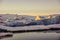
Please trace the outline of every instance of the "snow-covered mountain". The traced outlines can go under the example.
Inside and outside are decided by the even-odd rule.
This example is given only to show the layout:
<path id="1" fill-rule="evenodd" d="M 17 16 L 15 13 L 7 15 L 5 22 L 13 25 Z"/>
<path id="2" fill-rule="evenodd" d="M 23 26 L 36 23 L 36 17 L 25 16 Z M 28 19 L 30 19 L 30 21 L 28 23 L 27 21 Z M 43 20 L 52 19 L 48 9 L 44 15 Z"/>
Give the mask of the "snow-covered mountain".
<path id="1" fill-rule="evenodd" d="M 34 16 L 22 15 L 10 14 L 0 14 L 0 18 L 1 17 L 4 19 L 12 19 L 17 16 L 19 17 L 17 18 L 22 18 L 22 17 L 26 18 L 33 19 L 36 17 Z"/>
<path id="2" fill-rule="evenodd" d="M 43 29 L 56 28 L 60 28 L 60 22 L 58 25 L 58 23 L 60 19 L 58 17 L 49 19 L 40 20 L 36 21 L 35 18 L 37 16 L 33 16 L 21 15 L 9 14 L 0 14 L 0 18 L 2 18 L 4 20 L 9 19 L 10 21 L 5 22 L 7 23 L 2 23 L 5 25 L 1 25 L 0 23 L 0 29 L 9 30 L 9 31 L 13 31 L 26 30 L 32 30 Z M 14 16 L 15 18 L 17 15 L 17 19 L 14 20 Z M 57 15 L 52 15 L 55 16 Z M 56 22 L 57 22 L 57 23 L 56 24 Z"/>

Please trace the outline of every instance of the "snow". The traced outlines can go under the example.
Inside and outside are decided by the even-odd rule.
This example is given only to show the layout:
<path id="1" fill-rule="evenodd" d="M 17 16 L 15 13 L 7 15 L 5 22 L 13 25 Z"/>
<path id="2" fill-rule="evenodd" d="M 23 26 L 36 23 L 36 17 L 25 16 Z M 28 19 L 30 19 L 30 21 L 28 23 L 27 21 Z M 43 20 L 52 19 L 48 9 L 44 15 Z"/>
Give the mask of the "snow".
<path id="1" fill-rule="evenodd" d="M 50 25 L 49 29 L 50 28 L 60 28 L 60 24 L 53 24 L 55 25 Z"/>
<path id="2" fill-rule="evenodd" d="M 0 33 L 0 37 L 3 36 L 8 35 L 12 35 L 12 33 Z"/>
<path id="3" fill-rule="evenodd" d="M 20 27 L 11 27 L 0 25 L 0 29 L 5 29 L 10 31 L 14 31 L 23 30 L 33 30 L 40 29 L 44 29 L 55 28 L 60 28 L 60 24 L 56 24 L 52 25 L 47 25 L 49 26 L 39 25 L 30 26 L 26 26 L 22 27 L 24 26 Z"/>
<path id="4" fill-rule="evenodd" d="M 9 27 L 0 25 L 0 29 L 4 29 L 12 31 L 23 30 L 31 30 L 42 29 L 47 29 L 49 28 L 42 25 L 30 26 L 18 27 Z"/>

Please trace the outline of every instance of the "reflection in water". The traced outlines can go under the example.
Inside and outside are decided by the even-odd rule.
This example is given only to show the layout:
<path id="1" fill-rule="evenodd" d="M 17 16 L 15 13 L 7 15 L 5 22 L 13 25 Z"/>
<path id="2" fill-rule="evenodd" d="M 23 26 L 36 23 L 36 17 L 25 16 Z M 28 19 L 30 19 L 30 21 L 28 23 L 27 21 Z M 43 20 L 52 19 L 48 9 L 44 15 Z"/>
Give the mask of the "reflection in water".
<path id="1" fill-rule="evenodd" d="M 60 33 L 57 33 L 53 32 L 49 33 L 37 32 L 29 32 L 27 33 L 19 33 L 13 34 L 13 37 L 11 38 L 6 38 L 1 40 L 59 40 L 60 34 Z"/>

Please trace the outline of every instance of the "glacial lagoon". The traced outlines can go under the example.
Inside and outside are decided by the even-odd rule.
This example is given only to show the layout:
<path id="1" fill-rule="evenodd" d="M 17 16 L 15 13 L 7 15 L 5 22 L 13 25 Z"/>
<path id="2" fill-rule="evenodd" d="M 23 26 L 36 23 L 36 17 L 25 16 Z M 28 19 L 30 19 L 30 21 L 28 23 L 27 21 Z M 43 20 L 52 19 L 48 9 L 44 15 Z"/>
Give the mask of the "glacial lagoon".
<path id="1" fill-rule="evenodd" d="M 14 33 L 12 37 L 1 39 L 2 40 L 60 40 L 60 33 L 50 32 L 45 33 L 43 32 L 28 32 L 24 33 Z"/>

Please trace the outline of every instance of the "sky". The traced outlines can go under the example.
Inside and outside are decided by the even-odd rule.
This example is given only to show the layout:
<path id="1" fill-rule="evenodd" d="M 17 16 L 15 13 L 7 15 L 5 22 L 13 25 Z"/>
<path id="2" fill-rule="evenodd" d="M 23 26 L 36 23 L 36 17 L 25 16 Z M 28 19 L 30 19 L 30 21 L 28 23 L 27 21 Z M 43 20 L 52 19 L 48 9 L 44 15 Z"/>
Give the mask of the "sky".
<path id="1" fill-rule="evenodd" d="M 0 0 L 0 14 L 13 14 L 26 15 L 45 15 L 56 14 L 60 14 L 60 0 Z"/>

